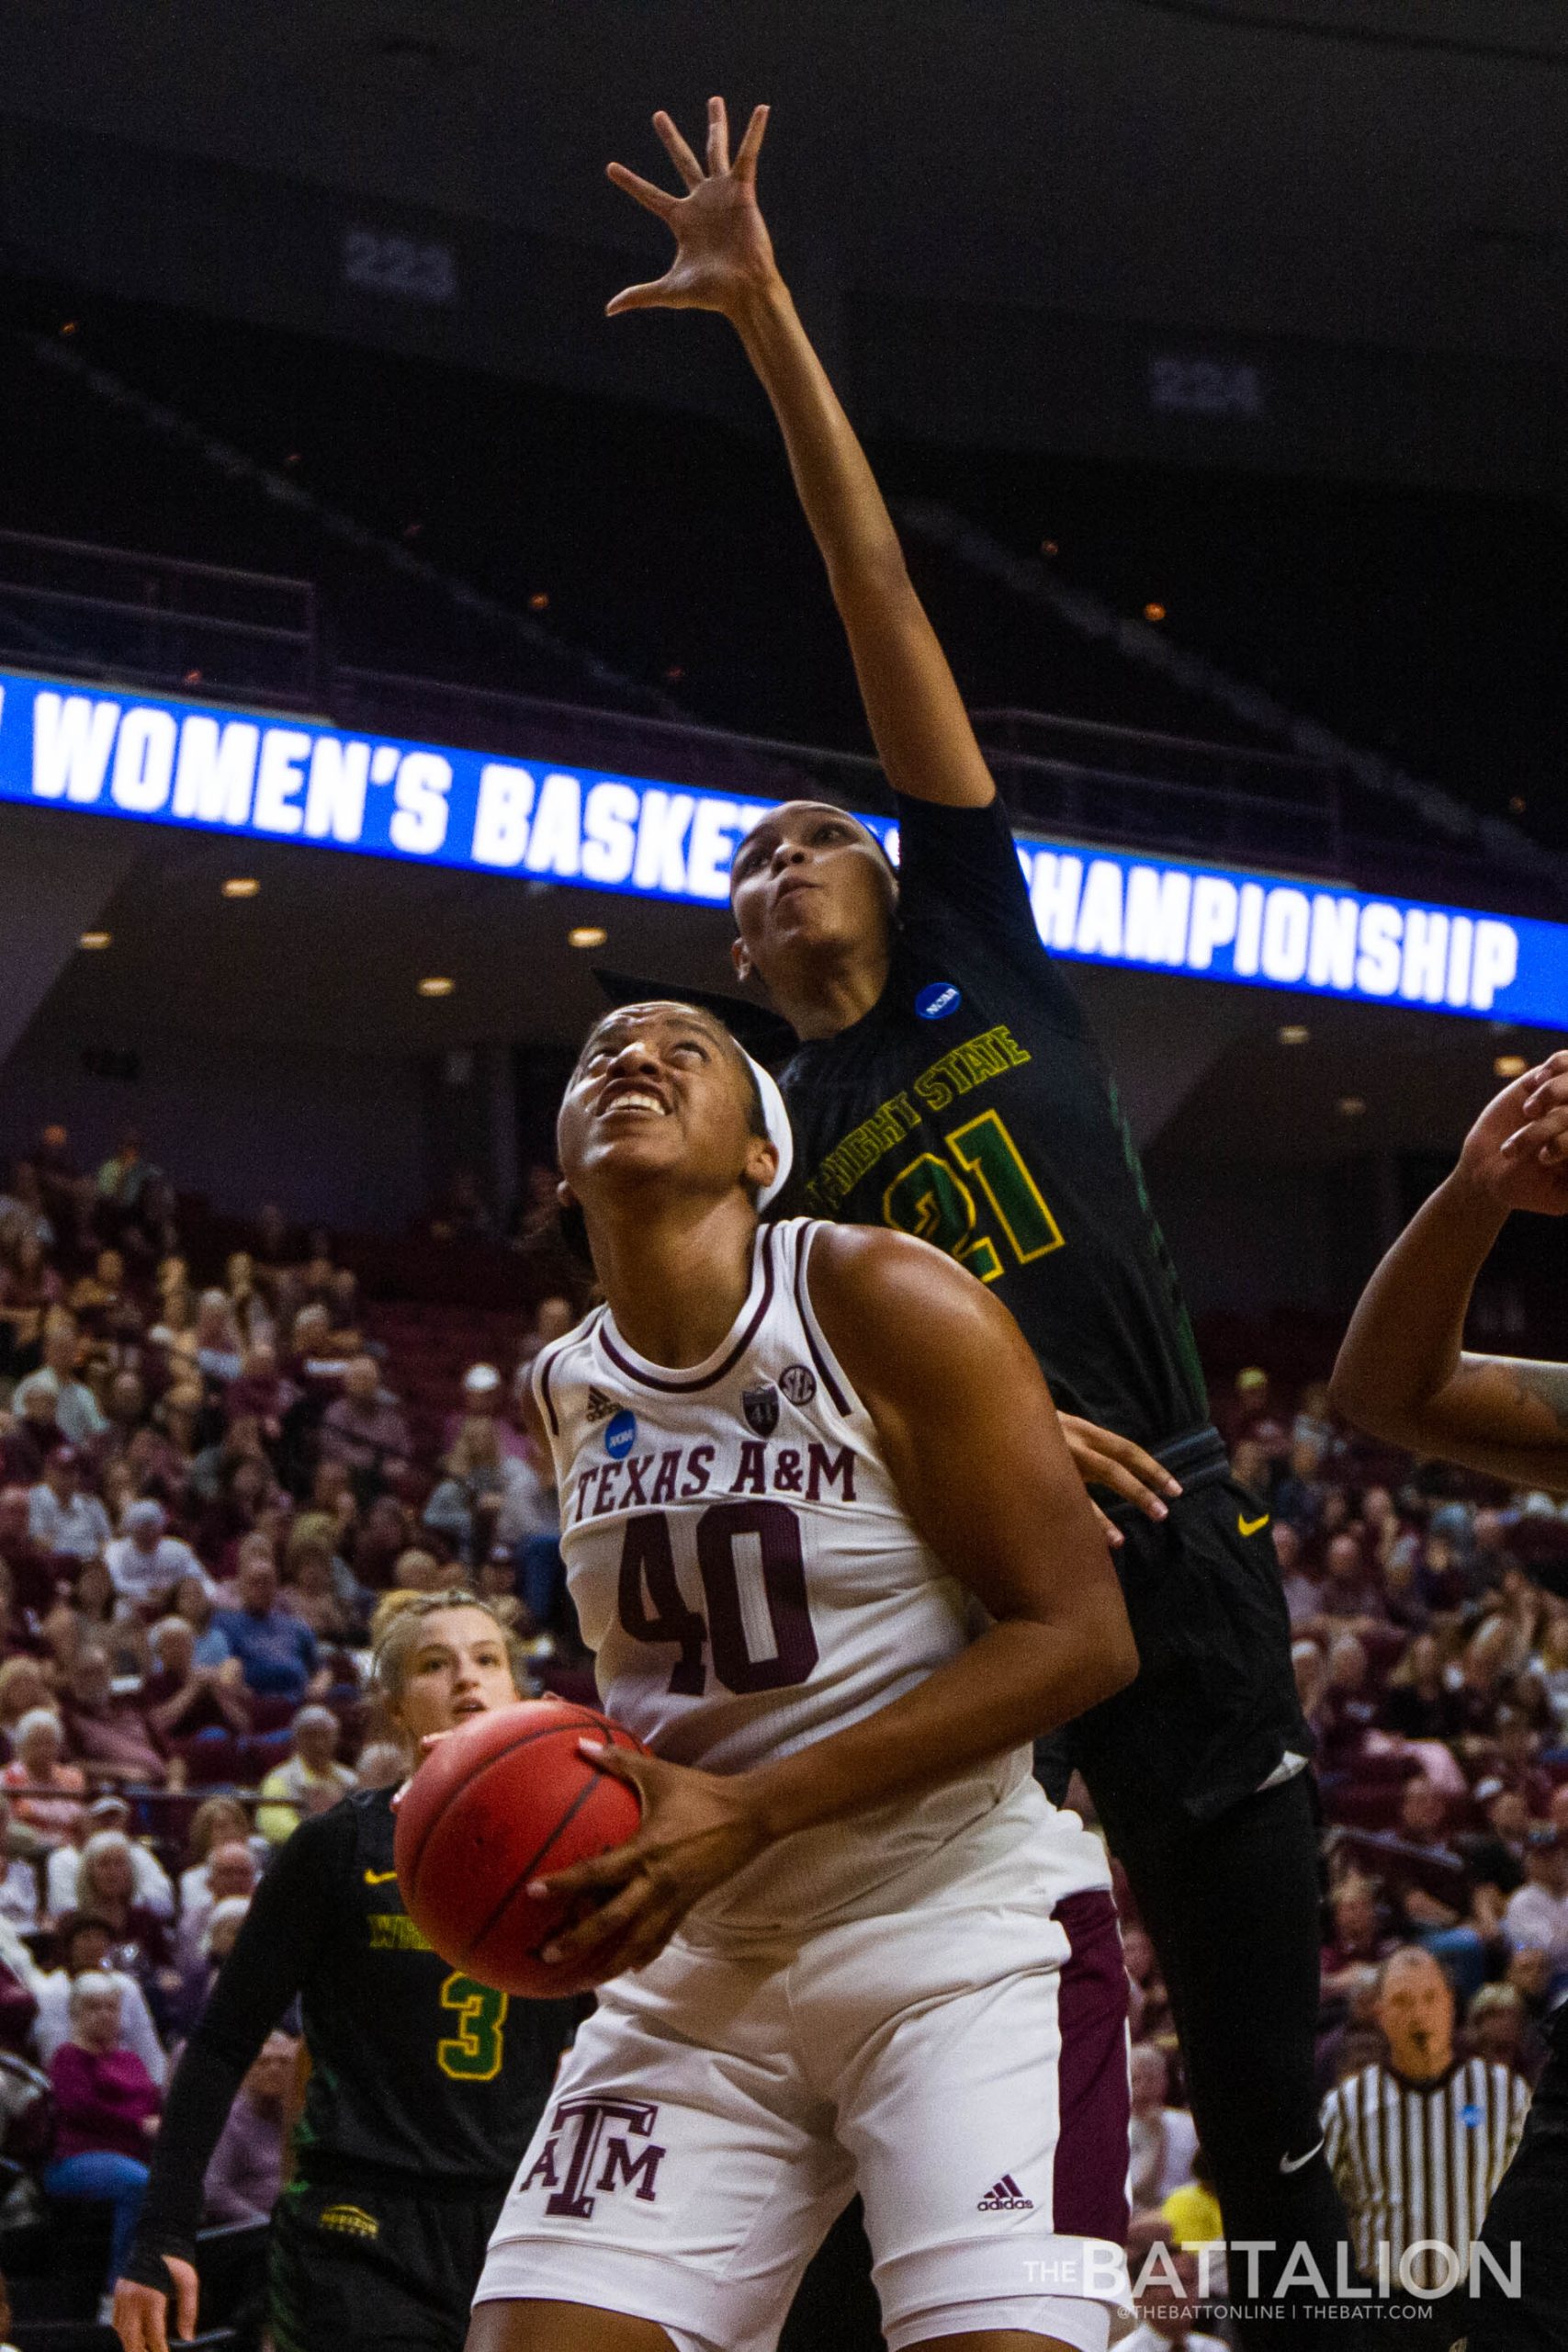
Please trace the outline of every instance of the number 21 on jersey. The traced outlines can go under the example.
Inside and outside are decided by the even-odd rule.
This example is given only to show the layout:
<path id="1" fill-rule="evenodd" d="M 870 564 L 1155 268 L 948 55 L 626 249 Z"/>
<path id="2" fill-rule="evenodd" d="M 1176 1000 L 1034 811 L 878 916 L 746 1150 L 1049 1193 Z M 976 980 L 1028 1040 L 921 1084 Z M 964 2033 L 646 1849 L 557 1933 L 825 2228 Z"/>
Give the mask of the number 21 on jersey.
<path id="1" fill-rule="evenodd" d="M 1001 1278 L 1006 1261 L 992 1238 L 977 1229 L 976 1187 L 982 1193 L 1018 1264 L 1027 1264 L 1064 1246 L 1064 1237 L 1001 1118 L 992 1110 L 946 1134 L 947 1156 L 926 1150 L 896 1176 L 884 1193 L 883 1211 L 886 1223 L 933 1243 L 989 1284 Z"/>
<path id="2" fill-rule="evenodd" d="M 707 1688 L 706 1650 L 716 1679 L 733 1693 L 749 1693 L 799 1685 L 808 1679 L 820 1655 L 809 1612 L 799 1517 L 783 1502 L 761 1498 L 711 1505 L 694 1522 L 695 1552 L 706 1614 L 689 1604 L 678 1581 L 670 1522 L 663 1512 L 637 1514 L 626 1523 L 619 1570 L 618 1613 L 624 1632 L 641 1642 L 675 1645 L 677 1653 L 667 1688 L 671 1693 L 696 1697 Z"/>

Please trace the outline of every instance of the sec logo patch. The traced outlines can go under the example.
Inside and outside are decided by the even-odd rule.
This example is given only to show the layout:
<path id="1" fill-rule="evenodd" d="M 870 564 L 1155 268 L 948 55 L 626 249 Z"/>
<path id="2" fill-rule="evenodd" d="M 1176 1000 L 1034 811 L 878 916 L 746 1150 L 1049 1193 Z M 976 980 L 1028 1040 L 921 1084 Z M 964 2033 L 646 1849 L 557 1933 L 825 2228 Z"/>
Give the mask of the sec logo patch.
<path id="1" fill-rule="evenodd" d="M 795 1363 L 787 1367 L 780 1376 L 779 1386 L 785 1397 L 795 1406 L 803 1407 L 810 1402 L 816 1393 L 818 1384 L 815 1374 L 805 1364 Z"/>
<path id="2" fill-rule="evenodd" d="M 954 984 L 947 982 L 933 982 L 922 989 L 913 1001 L 918 1016 L 928 1021 L 937 1021 L 948 1017 L 958 1010 L 962 1003 L 962 993 Z"/>
<path id="3" fill-rule="evenodd" d="M 604 1445 L 606 1453 L 613 1460 L 619 1461 L 628 1454 L 636 1442 L 637 1426 L 635 1415 L 627 1409 L 615 1414 L 607 1423 L 604 1430 Z"/>

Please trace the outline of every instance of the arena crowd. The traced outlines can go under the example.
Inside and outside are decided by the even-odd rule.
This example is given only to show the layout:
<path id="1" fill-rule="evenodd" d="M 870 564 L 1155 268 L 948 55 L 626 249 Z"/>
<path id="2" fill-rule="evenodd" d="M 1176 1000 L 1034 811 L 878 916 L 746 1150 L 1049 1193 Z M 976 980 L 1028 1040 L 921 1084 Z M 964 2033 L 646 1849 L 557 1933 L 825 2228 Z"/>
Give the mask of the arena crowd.
<path id="1" fill-rule="evenodd" d="M 69 2230 L 72 2208 L 100 2207 L 118 2256 L 134 2222 L 166 2077 L 270 1860 L 301 1818 L 402 1770 L 363 1701 L 370 1622 L 382 1594 L 464 1584 L 504 1601 L 531 1647 L 541 1688 L 590 1690 L 562 1578 L 549 1457 L 532 1425 L 526 1376 L 536 1349 L 570 1324 L 581 1300 L 552 1294 L 517 1320 L 510 1359 L 456 1375 L 437 1428 L 398 1394 L 398 1368 L 326 1234 L 298 1234 L 276 1206 L 260 1209 L 247 1247 L 205 1265 L 186 1255 L 176 1192 L 130 1135 L 94 1170 L 76 1166 L 65 1131 L 51 1126 L 11 1168 L 0 1204 L 0 2248 Z M 1402 1946 L 1433 1955 L 1454 2001 L 1456 2047 L 1531 2082 L 1543 2059 L 1542 2022 L 1568 1969 L 1568 1510 L 1372 1446 L 1335 1420 L 1322 1382 L 1285 1394 L 1250 1367 L 1213 1400 L 1238 1475 L 1269 1511 L 1323 1798 L 1325 1872 L 1320 2054 L 1324 2095 L 1387 2054 L 1384 1963 Z M 1134 2241 L 1179 2250 L 1224 2234 L 1185 2097 L 1181 2057 L 1151 1945 L 1122 1891 L 1134 2013 Z M 257 2061 L 207 2181 L 212 2222 L 263 2219 L 277 2191 L 291 2046 L 280 2034 Z M 453 1193 L 426 1237 L 495 1246 L 490 1226 Z M 523 1219 L 524 1240 L 549 1216 L 547 1177 Z"/>

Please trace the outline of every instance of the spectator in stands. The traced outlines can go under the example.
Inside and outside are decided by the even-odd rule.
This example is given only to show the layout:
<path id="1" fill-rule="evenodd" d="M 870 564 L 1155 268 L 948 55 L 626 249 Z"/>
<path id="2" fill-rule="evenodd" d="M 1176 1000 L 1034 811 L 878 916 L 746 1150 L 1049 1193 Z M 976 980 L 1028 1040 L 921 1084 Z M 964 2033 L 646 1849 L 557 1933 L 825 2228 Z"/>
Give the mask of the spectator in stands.
<path id="1" fill-rule="evenodd" d="M 1475 1888 L 1463 1856 L 1444 1833 L 1449 1804 L 1443 1791 L 1428 1779 L 1417 1775 L 1402 1788 L 1398 1833 L 1413 1869 L 1405 1869 L 1397 1906 L 1405 1936 L 1438 1956 L 1459 1990 L 1467 1996 L 1478 1989 L 1487 1971 L 1489 1944 L 1497 1935 L 1502 1906 L 1493 1891 Z M 1445 1891 L 1439 1894 L 1422 1883 L 1424 1866 L 1427 1878 L 1436 1878 Z"/>
<path id="2" fill-rule="evenodd" d="M 373 1500 L 355 1532 L 352 1566 L 355 1581 L 360 1590 L 374 1593 L 389 1589 L 396 1560 L 411 1545 L 416 1530 L 412 1513 L 396 1496 L 384 1494 Z"/>
<path id="3" fill-rule="evenodd" d="M 96 1178 L 96 1193 L 102 1210 L 107 1213 L 111 1230 L 118 1231 L 120 1219 L 136 1214 L 148 1182 L 158 1172 L 144 1159 L 141 1134 L 133 1127 L 123 1130 L 114 1153 L 100 1165 Z"/>
<path id="4" fill-rule="evenodd" d="M 288 1760 L 267 1774 L 260 1787 L 265 1802 L 257 1811 L 256 1826 L 263 1837 L 275 1846 L 286 1842 L 302 1817 L 327 1810 L 356 1784 L 352 1771 L 335 1759 L 341 1726 L 330 1709 L 314 1703 L 299 1710 L 291 1725 L 292 1752 Z"/>
<path id="5" fill-rule="evenodd" d="M 46 1261 L 44 1245 L 35 1237 L 24 1234 L 12 1240 L 0 1256 L 0 1360 L 8 1377 L 29 1374 L 39 1363 L 45 1317 L 59 1306 L 63 1292 L 60 1277 Z"/>
<path id="6" fill-rule="evenodd" d="M 173 1613 L 184 1619 L 191 1627 L 194 1639 L 193 1661 L 199 1666 L 220 1665 L 235 1655 L 227 1639 L 216 1623 L 217 1601 L 210 1581 L 205 1576 L 183 1577 L 173 1594 Z M 272 1556 L 269 1538 L 261 1537 L 258 1542 L 269 1562 Z"/>
<path id="7" fill-rule="evenodd" d="M 1529 1832 L 1525 1849 L 1526 1883 L 1509 1898 L 1503 1914 L 1503 1931 L 1512 1950 L 1533 1949 L 1544 1952 L 1555 1981 L 1568 1974 L 1568 1847 L 1559 1830 L 1544 1824 Z"/>
<path id="8" fill-rule="evenodd" d="M 30 1710 L 17 1724 L 14 1737 L 15 1757 L 0 1774 L 0 1784 L 11 1794 L 15 1817 L 35 1830 L 50 1848 L 72 1841 L 85 1810 L 86 1783 L 80 1768 L 64 1760 L 64 1736 L 61 1717 L 52 1708 L 42 1706 Z"/>
<path id="9" fill-rule="evenodd" d="M 35 2036 L 41 2064 L 47 2066 L 70 2031 L 69 2006 L 71 1987 L 82 1973 L 109 1973 L 121 1989 L 120 2044 L 134 2051 L 153 2081 L 161 2087 L 166 2077 L 167 2060 L 141 1987 L 133 1977 L 112 1969 L 113 1930 L 107 1922 L 85 1912 L 75 1912 L 56 1922 L 56 1948 L 60 1964 L 39 1977 L 35 1987 L 39 2007 Z"/>
<path id="10" fill-rule="evenodd" d="M 128 1691 L 114 1690 L 110 1657 L 102 1647 L 84 1642 L 67 1668 L 62 1711 L 69 1746 L 97 1777 L 142 1786 L 162 1787 L 167 1764 L 154 1738 L 140 1699 Z"/>
<path id="11" fill-rule="evenodd" d="M 254 1718 L 239 1662 L 229 1656 L 214 1666 L 198 1663 L 195 1630 L 183 1617 L 172 1616 L 159 1620 L 148 1633 L 152 1665 L 141 1691 L 141 1705 L 154 1741 L 172 1745 L 177 1754 L 186 1753 L 180 1743 L 220 1740 L 223 1744 L 250 1733 Z"/>
<path id="12" fill-rule="evenodd" d="M 40 1918 L 40 1882 L 37 1855 L 15 1850 L 12 1842 L 13 1817 L 10 1797 L 0 1792 L 0 1917 L 17 1928 L 31 1929 L 39 1926 Z M 33 1843 L 30 1833 L 24 1831 L 29 1844 Z"/>
<path id="13" fill-rule="evenodd" d="M 50 2197 L 109 2203 L 114 2216 L 107 2284 L 110 2290 L 126 2258 L 149 2178 L 146 2155 L 157 2131 L 163 2096 L 136 2054 L 120 2044 L 122 1995 L 114 1979 L 95 1973 L 80 1975 L 71 1986 L 70 2037 L 56 2052 L 50 2067 L 56 2124 L 53 2159 L 43 2173 L 43 2187 Z M 98 2315 L 104 2324 L 112 2312 L 112 2291 L 106 2293 Z"/>
<path id="14" fill-rule="evenodd" d="M 238 1419 L 254 1420 L 269 1454 L 282 1441 L 286 1416 L 297 1394 L 282 1373 L 275 1348 L 270 1341 L 257 1341 L 248 1347 L 239 1378 L 231 1384 L 224 1396 L 224 1412 L 231 1424 Z"/>
<path id="15" fill-rule="evenodd" d="M 0 1735 L 10 1753 L 15 1754 L 17 1730 L 24 1717 L 36 1709 L 49 1707 L 52 1699 L 51 1686 L 36 1657 L 17 1655 L 0 1662 Z"/>
<path id="16" fill-rule="evenodd" d="M 25 1413 L 31 1395 L 47 1392 L 54 1397 L 54 1423 L 63 1442 L 83 1447 L 107 1433 L 107 1420 L 91 1390 L 77 1375 L 79 1343 L 77 1327 L 71 1316 L 58 1310 L 49 1315 L 43 1329 L 41 1366 L 19 1384 L 14 1400 L 17 1409 Z"/>
<path id="17" fill-rule="evenodd" d="M 1178 2245 L 1186 2250 L 1216 2244 L 1224 2238 L 1223 2215 L 1213 2190 L 1213 2176 L 1200 2145 L 1192 2153 L 1190 2178 L 1168 2194 L 1159 2209 L 1170 2225 Z"/>
<path id="18" fill-rule="evenodd" d="M 45 1206 L 42 1188 L 36 1164 L 24 1157 L 13 1161 L 9 1180 L 0 1198 L 0 1229 L 14 1226 L 22 1234 L 36 1240 L 45 1251 L 54 1249 L 56 1238 L 55 1229 Z"/>
<path id="19" fill-rule="evenodd" d="M 288 1543 L 284 1580 L 279 1591 L 278 1605 L 306 1624 L 319 1642 L 344 1644 L 363 1638 L 367 1612 L 351 1574 L 334 1555 L 322 1514 L 309 1514 L 297 1522 Z M 336 1571 L 341 1569 L 347 1577 L 354 1605 L 345 1604 L 337 1582 Z"/>
<path id="20" fill-rule="evenodd" d="M 240 1663 L 247 1690 L 260 1698 L 280 1697 L 299 1702 L 327 1688 L 328 1669 L 319 1665 L 315 1638 L 305 1624 L 277 1605 L 278 1578 L 271 1553 L 254 1544 L 245 1547 L 235 1577 L 236 1605 L 215 1611 L 212 1623 Z"/>
<path id="21" fill-rule="evenodd" d="M 327 1406 L 321 1425 L 321 1445 L 323 1457 L 347 1470 L 360 1502 L 367 1501 L 384 1485 L 389 1467 L 405 1463 L 412 1452 L 408 1429 L 396 1398 L 381 1386 L 379 1367 L 372 1356 L 362 1354 L 354 1358 L 344 1369 L 341 1395 Z"/>
<path id="22" fill-rule="evenodd" d="M 72 1587 L 62 1587 L 55 1603 L 40 1625 L 40 1636 L 54 1663 L 57 1677 L 64 1677 L 79 1649 L 85 1645 L 103 1647 L 109 1655 L 113 1673 L 141 1673 L 146 1656 L 145 1622 L 118 1603 L 105 1560 L 96 1557 L 84 1562 Z"/>
<path id="23" fill-rule="evenodd" d="M 1368 1568 L 1360 1537 L 1348 1531 L 1334 1536 L 1326 1546 L 1317 1632 L 1331 1642 L 1337 1634 L 1348 1633 L 1360 1635 L 1375 1632 L 1387 1623 L 1387 1612 L 1380 1583 Z"/>
<path id="24" fill-rule="evenodd" d="M 108 1925 L 114 1939 L 108 1957 L 109 1966 L 131 1976 L 141 1985 L 156 2016 L 160 2002 L 175 1989 L 168 1927 L 156 1912 L 138 1901 L 133 1843 L 121 1829 L 100 1829 L 88 1838 L 78 1858 L 78 1907 Z"/>
<path id="25" fill-rule="evenodd" d="M 1326 1657 L 1326 1684 L 1313 1724 L 1319 1737 L 1319 1766 L 1324 1775 L 1350 1773 L 1365 1752 L 1369 1736 L 1375 1725 L 1378 1703 L 1371 1692 L 1370 1663 L 1366 1648 L 1353 1632 L 1341 1631 L 1330 1640 Z"/>
<path id="26" fill-rule="evenodd" d="M 52 1549 L 36 1541 L 30 1531 L 30 1496 L 26 1487 L 8 1485 L 0 1489 L 0 1559 L 4 1559 L 11 1578 L 13 1598 L 19 1608 L 41 1616 L 53 1600 L 60 1571 L 57 1556 Z"/>
<path id="27" fill-rule="evenodd" d="M 211 2224 L 258 2224 L 268 2220 L 282 2187 L 286 2112 L 298 2061 L 299 2045 L 289 2034 L 275 2030 L 247 2071 L 205 2176 L 205 2220 Z"/>
<path id="28" fill-rule="evenodd" d="M 209 1921 L 223 1905 L 247 1905 L 262 1874 L 252 1846 L 265 1846 L 265 1840 L 247 1835 L 246 1838 L 231 1838 L 214 1846 L 201 1878 L 202 1893 L 194 1894 L 178 1928 L 177 1954 L 187 1973 L 195 1967 L 204 1997 L 206 1986 L 207 1933 Z"/>
<path id="29" fill-rule="evenodd" d="M 1191 2159 L 1197 2146 L 1197 2134 L 1190 2112 L 1168 2105 L 1168 2066 L 1164 2052 L 1150 2041 L 1135 2041 L 1130 2054 L 1131 2091 L 1130 2158 L 1131 2197 L 1135 2206 L 1156 2206 L 1190 2177 Z"/>
<path id="30" fill-rule="evenodd" d="M 502 1455 L 524 1459 L 525 1442 L 521 1430 L 514 1426 L 505 1411 L 505 1392 L 501 1374 L 492 1363 L 478 1363 L 469 1366 L 463 1378 L 460 1411 L 447 1417 L 444 1440 L 447 1453 L 458 1442 L 465 1430 L 475 1420 L 488 1420 L 493 1425 L 498 1449 Z"/>
<path id="31" fill-rule="evenodd" d="M 252 1255 L 254 1264 L 265 1272 L 280 1272 L 293 1263 L 296 1253 L 286 1217 L 277 1204 L 264 1204 L 258 1212 L 254 1230 Z"/>
<path id="32" fill-rule="evenodd" d="M 129 1832 L 130 1809 L 123 1797 L 107 1791 L 94 1798 L 83 1815 L 76 1838 L 49 1853 L 45 1879 L 48 1917 L 57 1920 L 73 1911 L 96 1907 L 83 1900 L 80 1889 L 80 1855 L 92 1838 L 107 1831 Z M 148 1846 L 133 1839 L 130 1843 L 134 1879 L 133 1901 L 165 1923 L 173 1920 L 175 1905 L 175 1891 L 165 1871 Z"/>
<path id="33" fill-rule="evenodd" d="M 426 1503 L 423 1522 L 465 1566 L 472 1567 L 486 1559 L 498 1539 L 513 1549 L 533 1533 L 549 1533 L 558 1522 L 539 1476 L 525 1460 L 502 1453 L 493 1419 L 476 1415 L 464 1423 L 457 1442 L 446 1457 L 446 1475 Z"/>
<path id="34" fill-rule="evenodd" d="M 199 1295 L 195 1334 L 197 1369 L 214 1390 L 224 1391 L 242 1376 L 243 1366 L 243 1347 L 231 1300 L 223 1289 L 210 1286 Z"/>
<path id="35" fill-rule="evenodd" d="M 259 1345 L 269 1346 L 275 1338 L 276 1323 L 256 1278 L 254 1261 L 248 1251 L 231 1252 L 226 1261 L 223 1285 L 243 1348 L 248 1351 Z"/>
<path id="36" fill-rule="evenodd" d="M 186 1934 L 191 1921 L 218 1899 L 213 1874 L 219 1849 L 237 1845 L 250 1855 L 256 1868 L 267 1850 L 265 1840 L 253 1834 L 252 1817 L 246 1808 L 233 1796 L 219 1794 L 204 1800 L 192 1817 L 186 1848 L 188 1861 L 180 1877 L 178 1891 L 181 1933 Z M 249 1886 L 227 1887 L 228 1893 L 249 1893 Z"/>
<path id="37" fill-rule="evenodd" d="M 112 1529 L 101 1500 L 83 1487 L 83 1460 L 76 1446 L 62 1443 L 53 1447 L 45 1461 L 42 1478 L 29 1492 L 29 1533 L 43 1549 L 83 1561 L 101 1556 L 112 1538 Z"/>
<path id="38" fill-rule="evenodd" d="M 1343 1879 L 1329 1896 L 1332 1933 L 1321 1954 L 1322 1991 L 1325 2002 L 1347 2001 L 1352 1996 L 1360 1971 L 1378 1966 L 1394 1947 L 1394 1939 L 1386 1931 L 1380 1917 L 1374 1887 L 1364 1875 L 1357 1874 Z"/>
<path id="39" fill-rule="evenodd" d="M 1540 2072 L 1546 2057 L 1545 2040 L 1530 2018 L 1517 1988 L 1504 1982 L 1484 1984 L 1472 1995 L 1465 2013 L 1465 2043 L 1471 2054 L 1510 2069 L 1533 2085 Z"/>
<path id="40" fill-rule="evenodd" d="M 1444 1675 L 1440 1645 L 1435 1634 L 1425 1631 L 1415 1635 L 1389 1677 L 1379 1715 L 1383 1727 L 1411 1740 L 1444 1740 L 1459 1729 L 1459 1715 Z"/>
<path id="41" fill-rule="evenodd" d="M 408 1776 L 408 1758 L 394 1741 L 383 1739 L 367 1740 L 361 1751 L 355 1766 L 356 1782 L 361 1789 L 376 1789 L 396 1786 Z"/>
<path id="42" fill-rule="evenodd" d="M 182 1577 L 205 1575 L 189 1544 L 167 1532 L 167 1517 L 161 1504 L 152 1499 L 132 1501 L 123 1515 L 121 1534 L 107 1544 L 104 1555 L 116 1591 L 145 1615 L 163 1613 Z"/>
<path id="43" fill-rule="evenodd" d="M 449 1566 L 442 1563 L 434 1553 L 423 1547 L 413 1546 L 404 1551 L 394 1564 L 392 1589 L 423 1592 L 441 1590 L 452 1583 Z"/>

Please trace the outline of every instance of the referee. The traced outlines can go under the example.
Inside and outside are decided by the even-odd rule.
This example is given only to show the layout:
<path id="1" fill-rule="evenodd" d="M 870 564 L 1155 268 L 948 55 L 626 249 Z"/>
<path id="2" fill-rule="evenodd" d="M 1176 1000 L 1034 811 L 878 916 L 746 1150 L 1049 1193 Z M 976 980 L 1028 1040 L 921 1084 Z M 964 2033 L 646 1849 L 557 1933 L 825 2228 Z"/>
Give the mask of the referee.
<path id="1" fill-rule="evenodd" d="M 1461 2301 L 1489 2202 L 1518 2142 L 1530 2096 L 1522 2077 L 1498 2063 L 1456 2057 L 1454 1991 L 1435 1956 L 1418 1946 L 1404 1946 L 1389 1957 L 1381 1972 L 1376 2016 L 1387 2046 L 1386 2058 L 1350 2075 L 1330 2093 L 1321 2111 L 1326 2154 L 1346 2204 L 1359 2269 L 1393 2300 L 1431 2298 L 1433 2341 L 1449 2342 L 1453 2304 Z"/>
<path id="2" fill-rule="evenodd" d="M 1142 1668 L 1134 1685 L 1077 1724 L 1041 1775 L 1058 1800 L 1078 1764 L 1158 1951 L 1188 2067 L 1197 2125 L 1231 2233 L 1274 2246 L 1280 2269 L 1299 2242 L 1333 2275 L 1345 2222 L 1319 2143 L 1314 2055 L 1318 1998 L 1318 1835 L 1282 1595 L 1265 1510 L 1230 1477 L 1180 1294 L 1110 1076 L 1072 991 L 1042 945 L 1007 820 L 942 650 L 916 594 L 877 484 L 781 281 L 754 192 L 760 109 L 731 167 L 722 101 L 710 102 L 706 171 L 665 114 L 654 122 L 688 193 L 679 199 L 615 164 L 610 176 L 671 228 L 677 254 L 664 279 L 620 294 L 610 309 L 705 307 L 729 317 L 777 414 L 806 514 L 824 556 L 880 757 L 897 798 L 902 853 L 897 878 L 873 836 L 839 808 L 799 801 L 771 811 L 739 844 L 730 876 L 740 977 L 759 976 L 801 1042 L 782 1075 L 810 1214 L 902 1227 L 939 1245 L 995 1290 L 1021 1325 L 1064 1413 L 1110 1432 L 1122 1457 L 1089 1473 L 1128 1501 L 1112 1540 Z"/>

